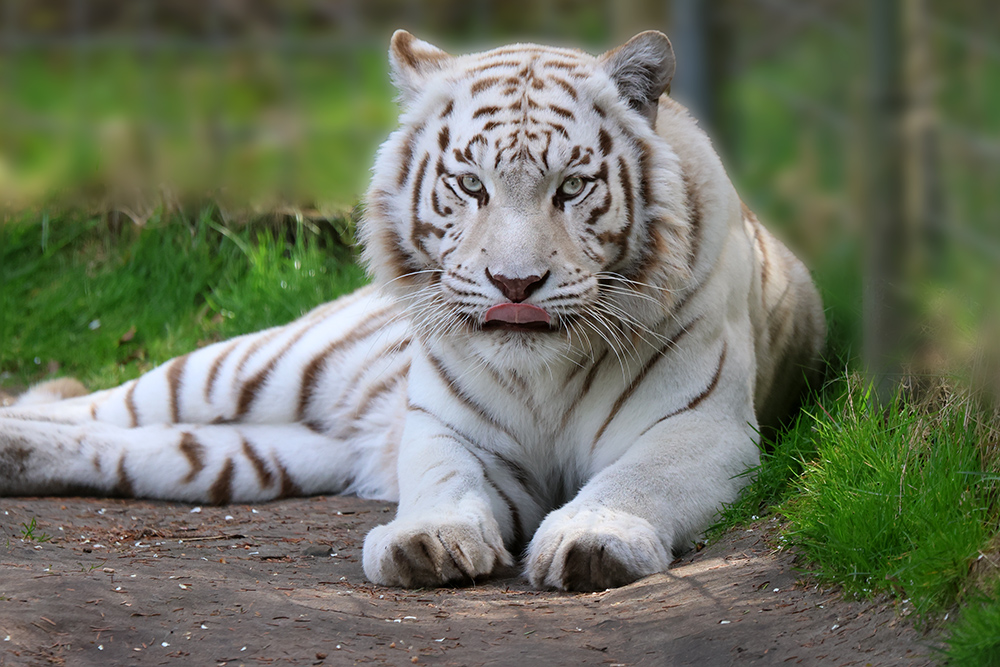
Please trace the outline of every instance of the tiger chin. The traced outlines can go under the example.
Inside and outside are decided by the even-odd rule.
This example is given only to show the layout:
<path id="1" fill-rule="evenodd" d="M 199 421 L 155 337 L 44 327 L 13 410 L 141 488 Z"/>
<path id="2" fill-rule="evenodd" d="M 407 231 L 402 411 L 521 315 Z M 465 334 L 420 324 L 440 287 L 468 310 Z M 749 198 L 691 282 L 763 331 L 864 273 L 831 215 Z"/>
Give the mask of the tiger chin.
<path id="1" fill-rule="evenodd" d="M 598 57 L 568 49 L 522 44 L 454 57 L 400 30 L 391 38 L 390 61 L 402 108 L 399 127 L 379 150 L 359 232 L 373 285 L 318 308 L 290 324 L 219 343 L 179 357 L 120 387 L 42 405 L 18 405 L 0 410 L 0 495 L 78 493 L 222 503 L 337 492 L 399 501 L 396 518 L 368 533 L 363 552 L 364 573 L 375 583 L 411 587 L 473 582 L 519 560 L 534 587 L 588 591 L 620 586 L 665 569 L 747 482 L 744 472 L 758 463 L 758 433 L 788 415 L 819 368 L 826 330 L 820 299 L 806 269 L 741 203 L 708 139 L 685 109 L 667 96 L 675 60 L 667 37 L 649 31 Z"/>

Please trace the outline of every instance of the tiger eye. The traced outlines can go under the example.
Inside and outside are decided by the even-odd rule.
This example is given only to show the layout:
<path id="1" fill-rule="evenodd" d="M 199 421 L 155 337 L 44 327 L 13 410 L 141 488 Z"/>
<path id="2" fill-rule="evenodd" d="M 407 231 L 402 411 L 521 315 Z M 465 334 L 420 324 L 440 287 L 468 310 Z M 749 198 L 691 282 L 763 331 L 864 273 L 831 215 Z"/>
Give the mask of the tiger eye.
<path id="1" fill-rule="evenodd" d="M 563 181 L 559 189 L 562 195 L 569 197 L 573 197 L 579 194 L 583 190 L 584 182 L 580 177 L 569 177 Z"/>
<path id="2" fill-rule="evenodd" d="M 470 194 L 475 195 L 483 191 L 483 184 L 479 178 L 470 174 L 460 176 L 459 183 L 464 191 Z"/>

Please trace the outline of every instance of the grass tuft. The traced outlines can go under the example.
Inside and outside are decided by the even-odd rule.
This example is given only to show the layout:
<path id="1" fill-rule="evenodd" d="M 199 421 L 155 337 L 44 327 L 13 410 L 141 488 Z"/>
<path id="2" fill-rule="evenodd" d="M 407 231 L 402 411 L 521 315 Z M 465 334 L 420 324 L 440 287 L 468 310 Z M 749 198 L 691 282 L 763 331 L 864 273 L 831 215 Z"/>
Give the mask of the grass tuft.
<path id="1" fill-rule="evenodd" d="M 819 579 L 862 595 L 891 592 L 910 598 L 917 613 L 939 612 L 958 601 L 971 565 L 996 529 L 996 478 L 982 471 L 976 424 L 969 420 L 968 406 L 950 403 L 928 411 L 898 397 L 885 411 L 872 408 L 872 398 L 859 381 L 851 379 L 837 411 L 813 418 L 817 456 L 806 463 L 797 491 L 780 508 L 789 521 L 788 540 L 802 549 L 810 562 L 809 569 Z"/>
<path id="2" fill-rule="evenodd" d="M 300 222 L 225 224 L 216 208 L 209 207 L 192 216 L 181 213 L 153 217 L 145 226 L 129 224 L 116 230 L 101 217 L 63 216 L 41 223 L 32 215 L 0 227 L 0 310 L 0 386 L 22 387 L 56 375 L 74 375 L 92 389 L 115 385 L 134 377 L 171 358 L 205 344 L 291 321 L 314 307 L 363 285 L 366 279 L 333 225 L 321 227 Z"/>
<path id="3" fill-rule="evenodd" d="M 995 586 L 992 595 L 981 595 L 969 602 L 959 613 L 959 617 L 953 624 L 945 641 L 945 664 L 954 667 L 1000 667 L 1000 586 Z"/>

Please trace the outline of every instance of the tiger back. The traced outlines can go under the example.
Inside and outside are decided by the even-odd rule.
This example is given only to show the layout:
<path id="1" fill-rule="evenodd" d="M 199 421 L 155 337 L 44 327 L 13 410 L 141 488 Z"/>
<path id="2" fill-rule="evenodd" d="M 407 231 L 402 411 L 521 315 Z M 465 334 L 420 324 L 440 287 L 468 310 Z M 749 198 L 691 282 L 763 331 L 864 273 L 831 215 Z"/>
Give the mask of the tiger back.
<path id="1" fill-rule="evenodd" d="M 818 367 L 825 331 L 820 300 L 805 268 L 742 205 L 704 133 L 683 108 L 665 95 L 675 64 L 667 37 L 650 31 L 599 57 L 568 49 L 522 44 L 454 57 L 400 30 L 393 37 L 389 56 L 402 107 L 400 126 L 379 150 L 359 232 L 373 286 L 315 310 L 293 323 L 194 351 L 117 388 L 46 405 L 17 406 L 0 411 L 0 494 L 92 492 L 219 503 L 336 492 L 399 500 L 395 520 L 370 532 L 364 545 L 364 572 L 378 584 L 414 586 L 471 581 L 521 557 L 529 581 L 538 587 L 589 590 L 618 586 L 663 569 L 745 484 L 743 472 L 757 463 L 758 429 L 785 417 Z"/>

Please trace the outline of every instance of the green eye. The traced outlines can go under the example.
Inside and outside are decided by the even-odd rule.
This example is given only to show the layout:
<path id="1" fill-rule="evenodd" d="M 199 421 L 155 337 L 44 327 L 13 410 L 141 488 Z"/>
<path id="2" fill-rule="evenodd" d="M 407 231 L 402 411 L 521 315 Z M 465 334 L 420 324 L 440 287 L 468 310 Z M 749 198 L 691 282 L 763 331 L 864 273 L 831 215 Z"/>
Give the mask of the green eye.
<path id="1" fill-rule="evenodd" d="M 563 182 L 560 186 L 559 190 L 562 195 L 568 197 L 573 197 L 579 194 L 584 189 L 584 182 L 582 178 L 573 176 L 566 179 Z"/>
<path id="2" fill-rule="evenodd" d="M 483 191 L 483 184 L 479 178 L 470 174 L 459 177 L 459 183 L 462 189 L 467 193 L 471 195 L 477 195 Z"/>

